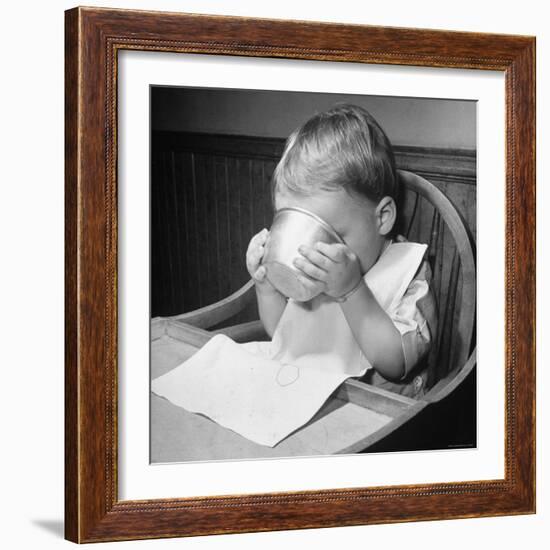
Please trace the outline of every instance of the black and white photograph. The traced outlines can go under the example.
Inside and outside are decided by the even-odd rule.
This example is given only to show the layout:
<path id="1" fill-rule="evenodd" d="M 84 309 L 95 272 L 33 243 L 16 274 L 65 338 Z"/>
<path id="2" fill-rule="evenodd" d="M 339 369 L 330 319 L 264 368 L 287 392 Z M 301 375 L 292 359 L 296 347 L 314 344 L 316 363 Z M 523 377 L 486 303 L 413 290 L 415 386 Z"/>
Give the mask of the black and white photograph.
<path id="1" fill-rule="evenodd" d="M 476 100 L 238 89 L 150 86 L 150 181 L 151 463 L 250 459 L 402 451 L 424 451 L 476 447 Z"/>

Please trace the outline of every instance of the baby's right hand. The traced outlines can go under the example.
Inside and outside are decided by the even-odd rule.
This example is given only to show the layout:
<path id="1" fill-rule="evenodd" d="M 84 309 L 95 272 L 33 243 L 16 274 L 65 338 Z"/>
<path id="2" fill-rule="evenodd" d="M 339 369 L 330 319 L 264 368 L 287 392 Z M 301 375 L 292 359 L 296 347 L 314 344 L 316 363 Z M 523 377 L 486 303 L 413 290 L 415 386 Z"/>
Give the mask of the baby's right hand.
<path id="1" fill-rule="evenodd" d="M 267 272 L 265 266 L 260 265 L 264 254 L 264 249 L 269 233 L 269 232 L 265 227 L 264 229 L 252 237 L 247 250 L 246 257 L 246 263 L 249 274 L 255 282 L 257 289 L 278 292 L 268 280 L 266 276 Z"/>

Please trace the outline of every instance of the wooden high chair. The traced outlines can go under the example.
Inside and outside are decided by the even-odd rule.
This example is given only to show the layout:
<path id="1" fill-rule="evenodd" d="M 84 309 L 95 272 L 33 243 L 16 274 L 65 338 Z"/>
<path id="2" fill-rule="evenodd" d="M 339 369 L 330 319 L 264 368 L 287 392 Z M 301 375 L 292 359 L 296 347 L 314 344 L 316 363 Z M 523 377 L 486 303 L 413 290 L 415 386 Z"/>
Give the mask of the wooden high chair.
<path id="1" fill-rule="evenodd" d="M 419 399 L 415 400 L 351 379 L 342 384 L 310 422 L 273 448 L 258 445 L 201 417 L 200 427 L 196 415 L 164 403 L 155 421 L 153 408 L 153 427 L 156 421 L 179 431 L 182 444 L 163 448 L 163 441 L 158 441 L 157 453 L 153 452 L 153 461 L 177 461 L 199 459 L 267 457 L 360 452 L 365 450 L 409 421 L 424 408 L 445 398 L 457 388 L 474 368 L 476 361 L 475 338 L 476 279 L 474 254 L 472 240 L 457 209 L 437 187 L 418 175 L 400 170 L 404 191 L 399 207 L 401 215 L 399 232 L 412 241 L 427 243 L 429 260 L 433 274 L 432 285 L 438 308 L 438 327 L 428 359 L 428 392 Z M 259 320 L 207 330 L 225 323 L 256 300 L 253 280 L 221 301 L 181 315 L 154 318 L 151 323 L 153 378 L 178 365 L 217 333 L 223 333 L 238 342 L 268 339 Z"/>

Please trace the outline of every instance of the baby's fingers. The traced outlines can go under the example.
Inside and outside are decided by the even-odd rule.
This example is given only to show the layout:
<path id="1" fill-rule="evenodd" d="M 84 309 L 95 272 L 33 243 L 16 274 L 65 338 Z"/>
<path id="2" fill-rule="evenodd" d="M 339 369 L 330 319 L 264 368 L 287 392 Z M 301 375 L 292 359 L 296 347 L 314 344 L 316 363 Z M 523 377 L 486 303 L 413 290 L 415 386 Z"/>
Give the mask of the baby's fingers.
<path id="1" fill-rule="evenodd" d="M 303 245 L 299 247 L 298 251 L 304 256 L 313 264 L 318 267 L 326 271 L 328 271 L 333 263 L 333 261 L 323 254 L 316 250 L 315 250 L 307 246 Z"/>
<path id="2" fill-rule="evenodd" d="M 318 281 L 324 281 L 328 273 L 322 269 L 321 269 L 306 259 L 299 257 L 295 258 L 293 262 L 295 266 L 308 276 Z"/>
<path id="3" fill-rule="evenodd" d="M 258 246 L 248 250 L 247 257 L 247 265 L 250 271 L 255 271 L 258 267 L 260 263 L 264 253 L 264 246 Z"/>
<path id="4" fill-rule="evenodd" d="M 333 261 L 339 263 L 344 261 L 348 255 L 348 249 L 346 245 L 338 243 L 334 244 L 329 244 L 322 242 L 318 242 L 316 245 L 317 250 L 326 256 Z"/>
<path id="5" fill-rule="evenodd" d="M 324 290 L 325 286 L 324 282 L 312 279 L 305 275 L 298 274 L 298 279 L 307 290 L 313 295 Z"/>
<path id="6" fill-rule="evenodd" d="M 258 264 L 262 257 L 264 253 L 264 246 L 266 243 L 269 233 L 266 228 L 259 233 L 254 236 L 250 241 L 246 253 L 247 262 L 248 266 Z"/>
<path id="7" fill-rule="evenodd" d="M 269 235 L 269 232 L 267 228 L 263 229 L 253 237 L 254 242 L 256 246 L 261 245 L 265 245 L 266 242 Z"/>
<path id="8" fill-rule="evenodd" d="M 265 266 L 261 266 L 254 272 L 253 277 L 256 281 L 260 282 L 264 281 L 267 272 Z"/>

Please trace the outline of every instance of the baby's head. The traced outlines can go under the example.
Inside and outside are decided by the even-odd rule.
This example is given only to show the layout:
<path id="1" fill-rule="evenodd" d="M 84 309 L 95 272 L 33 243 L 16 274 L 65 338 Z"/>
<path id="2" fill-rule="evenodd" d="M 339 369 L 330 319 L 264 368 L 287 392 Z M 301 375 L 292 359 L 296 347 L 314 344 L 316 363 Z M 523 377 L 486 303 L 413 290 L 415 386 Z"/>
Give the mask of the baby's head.
<path id="1" fill-rule="evenodd" d="M 333 226 L 347 244 L 359 257 L 364 273 L 375 263 L 386 243 L 392 237 L 397 215 L 396 205 L 399 195 L 399 184 L 392 147 L 385 133 L 373 117 L 363 107 L 347 104 L 338 104 L 329 110 L 315 115 L 294 131 L 287 140 L 282 157 L 273 174 L 272 188 L 275 210 L 286 207 L 300 207 L 312 211 Z"/>

